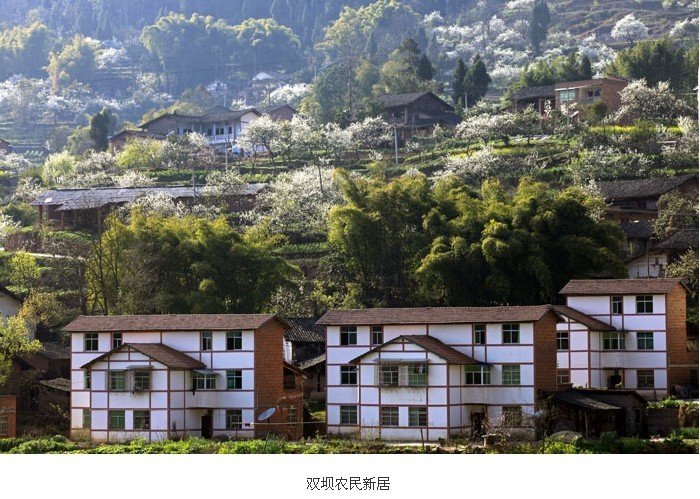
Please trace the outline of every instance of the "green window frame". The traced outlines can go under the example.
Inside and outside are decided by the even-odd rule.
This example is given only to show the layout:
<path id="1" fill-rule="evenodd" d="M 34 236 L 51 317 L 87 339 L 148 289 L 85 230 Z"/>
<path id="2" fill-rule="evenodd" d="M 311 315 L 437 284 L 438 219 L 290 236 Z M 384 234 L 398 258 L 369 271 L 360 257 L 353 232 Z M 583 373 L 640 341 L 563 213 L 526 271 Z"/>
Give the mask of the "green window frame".
<path id="1" fill-rule="evenodd" d="M 192 375 L 192 390 L 216 390 L 216 374 L 204 373 L 200 373 L 195 371 Z"/>
<path id="2" fill-rule="evenodd" d="M 202 331 L 201 334 L 201 350 L 204 351 L 211 351 L 212 349 L 212 331 Z"/>
<path id="3" fill-rule="evenodd" d="M 88 352 L 89 351 L 99 351 L 99 337 L 98 333 L 85 333 L 84 338 L 84 351 Z"/>
<path id="4" fill-rule="evenodd" d="M 109 417 L 108 430 L 125 430 L 125 410 L 109 410 Z"/>
<path id="5" fill-rule="evenodd" d="M 427 427 L 427 407 L 408 407 L 409 427 Z"/>
<path id="6" fill-rule="evenodd" d="M 480 365 L 467 365 L 465 368 L 465 385 L 487 385 L 491 383 L 491 370 L 490 366 Z"/>
<path id="7" fill-rule="evenodd" d="M 613 350 L 611 351 L 625 350 L 625 333 L 620 331 L 607 331 L 603 333 L 603 350 Z"/>
<path id="8" fill-rule="evenodd" d="M 357 345 L 357 326 L 340 326 L 340 346 Z"/>
<path id="9" fill-rule="evenodd" d="M 358 421 L 358 410 L 357 406 L 342 405 L 340 408 L 340 424 L 349 424 L 356 425 Z"/>
<path id="10" fill-rule="evenodd" d="M 110 391 L 126 391 L 127 387 L 127 380 L 126 371 L 108 371 L 108 386 Z"/>
<path id="11" fill-rule="evenodd" d="M 357 366 L 340 366 L 340 385 L 357 385 L 358 381 L 358 370 Z"/>
<path id="12" fill-rule="evenodd" d="M 637 295 L 636 298 L 636 312 L 639 314 L 653 314 L 653 295 Z"/>
<path id="13" fill-rule="evenodd" d="M 502 344 L 520 344 L 520 339 L 519 335 L 520 331 L 520 324 L 502 324 Z"/>
<path id="14" fill-rule="evenodd" d="M 9 416 L 5 415 L 0 415 L 0 437 L 4 437 L 9 436 Z"/>
<path id="15" fill-rule="evenodd" d="M 654 332 L 637 332 L 637 350 L 654 350 Z"/>
<path id="16" fill-rule="evenodd" d="M 91 370 L 89 369 L 85 369 L 84 372 L 84 389 L 86 390 L 90 390 L 91 388 Z"/>
<path id="17" fill-rule="evenodd" d="M 242 350 L 242 331 L 238 330 L 234 330 L 230 331 L 227 331 L 226 336 L 226 350 L 231 351 Z"/>
<path id="18" fill-rule="evenodd" d="M 380 409 L 380 425 L 384 427 L 385 426 L 399 426 L 399 408 L 396 406 L 381 406 Z"/>
<path id="19" fill-rule="evenodd" d="M 473 327 L 473 345 L 484 345 L 486 342 L 486 324 L 475 324 Z"/>
<path id="20" fill-rule="evenodd" d="M 503 422 L 504 426 L 521 426 L 523 421 L 522 406 L 516 405 L 511 406 L 503 406 L 502 410 Z"/>
<path id="21" fill-rule="evenodd" d="M 133 378 L 133 391 L 151 391 L 151 374 L 150 370 L 142 369 L 137 369 L 139 370 L 134 370 L 132 374 Z"/>
<path id="22" fill-rule="evenodd" d="M 91 429 L 91 410 L 85 407 L 82 411 L 82 428 L 85 429 Z"/>
<path id="23" fill-rule="evenodd" d="M 242 416 L 242 409 L 227 409 L 226 412 L 226 429 L 240 429 L 243 427 Z"/>
<path id="24" fill-rule="evenodd" d="M 227 385 L 227 389 L 232 390 L 242 390 L 242 370 L 226 370 Z"/>
<path id="25" fill-rule="evenodd" d="M 502 365 L 502 385 L 521 385 L 521 374 L 520 365 L 514 364 L 509 365 Z"/>
<path id="26" fill-rule="evenodd" d="M 384 337 L 383 326 L 375 326 L 377 325 L 371 327 L 371 337 L 372 345 L 380 345 L 384 343 Z"/>
<path id="27" fill-rule="evenodd" d="M 150 429 L 150 410 L 133 410 L 133 428 L 136 430 L 146 430 Z"/>

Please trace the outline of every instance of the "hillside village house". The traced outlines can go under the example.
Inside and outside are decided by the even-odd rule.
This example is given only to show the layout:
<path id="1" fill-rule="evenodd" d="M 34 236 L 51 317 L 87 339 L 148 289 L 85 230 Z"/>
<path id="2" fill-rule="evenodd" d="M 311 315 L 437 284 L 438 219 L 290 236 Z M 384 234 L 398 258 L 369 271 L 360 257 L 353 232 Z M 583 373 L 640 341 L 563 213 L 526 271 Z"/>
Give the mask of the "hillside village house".
<path id="1" fill-rule="evenodd" d="M 301 373 L 283 360 L 283 331 L 288 325 L 275 315 L 223 315 L 80 316 L 63 329 L 71 334 L 71 435 L 88 437 L 93 441 L 119 441 L 141 438 L 152 441 L 168 438 L 195 436 L 264 437 L 269 433 L 296 438 L 302 435 Z M 273 407 L 275 413 L 267 417 Z"/>
<path id="2" fill-rule="evenodd" d="M 509 427 L 513 435 L 534 436 L 533 421 L 542 394 L 571 388 L 572 384 L 590 388 L 607 387 L 611 382 L 637 390 L 648 399 L 666 398 L 672 385 L 697 380 L 697 358 L 693 369 L 686 347 L 685 320 L 685 290 L 678 280 L 600 280 L 594 285 L 586 281 L 571 281 L 562 291 L 567 297 L 567 305 L 443 308 L 330 310 L 318 322 L 327 328 L 327 432 L 333 434 L 359 434 L 364 437 L 392 440 L 435 440 L 465 433 L 478 434 L 490 425 Z"/>
<path id="3" fill-rule="evenodd" d="M 173 135 L 180 136 L 194 132 L 204 135 L 210 146 L 218 148 L 231 147 L 246 127 L 261 115 L 255 108 L 234 111 L 222 106 L 216 106 L 200 116 L 191 116 L 174 113 L 166 113 L 138 126 L 146 133 L 158 137 Z"/>
<path id="4" fill-rule="evenodd" d="M 377 97 L 382 105 L 382 114 L 386 121 L 396 130 L 398 139 L 404 141 L 414 136 L 425 136 L 431 134 L 437 125 L 443 128 L 452 130 L 460 123 L 461 119 L 452 106 L 431 92 L 422 92 L 418 93 L 392 94 Z"/>
<path id="5" fill-rule="evenodd" d="M 30 205 L 38 209 L 38 224 L 52 224 L 62 229 L 77 228 L 100 230 L 104 220 L 112 210 L 132 202 L 143 196 L 163 195 L 178 203 L 193 203 L 196 198 L 207 195 L 207 187 L 177 186 L 160 186 L 156 187 L 111 187 L 44 190 Z M 257 195 L 268 185 L 263 183 L 248 183 L 239 192 L 225 197 L 229 212 L 237 213 L 253 209 Z"/>
<path id="6" fill-rule="evenodd" d="M 599 78 L 588 80 L 561 82 L 554 84 L 555 105 L 556 109 L 561 109 L 562 105 L 575 103 L 580 106 L 587 107 L 596 103 L 602 102 L 606 105 L 609 112 L 616 112 L 619 108 L 621 104 L 620 92 L 628 85 L 629 79 L 611 75 L 604 78 Z"/>

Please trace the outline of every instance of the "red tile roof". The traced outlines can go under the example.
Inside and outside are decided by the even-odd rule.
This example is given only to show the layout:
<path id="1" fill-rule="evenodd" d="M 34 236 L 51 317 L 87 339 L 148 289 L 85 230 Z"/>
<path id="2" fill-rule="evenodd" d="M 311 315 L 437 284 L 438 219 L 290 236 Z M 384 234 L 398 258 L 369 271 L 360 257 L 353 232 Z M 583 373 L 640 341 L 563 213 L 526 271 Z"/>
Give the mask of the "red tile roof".
<path id="1" fill-rule="evenodd" d="M 285 322 L 275 315 L 271 314 L 179 314 L 175 315 L 144 315 L 122 316 L 80 316 L 65 327 L 64 332 L 101 332 L 124 331 L 187 331 L 210 330 L 252 330 L 257 329 L 273 319 L 288 327 Z"/>
<path id="2" fill-rule="evenodd" d="M 385 345 L 404 340 L 408 341 L 417 345 L 425 350 L 434 354 L 445 360 L 448 364 L 459 365 L 465 365 L 480 364 L 480 362 L 465 354 L 445 344 L 438 339 L 434 337 L 426 335 L 407 335 L 400 336 L 370 350 L 350 361 L 350 363 L 355 363 L 367 355 L 381 350 Z"/>
<path id="3" fill-rule="evenodd" d="M 540 306 L 510 306 L 488 307 L 437 307 L 415 308 L 381 308 L 348 310 L 342 309 L 330 310 L 316 322 L 322 325 L 364 325 L 379 324 L 390 325 L 413 324 L 455 324 L 493 322 L 530 322 L 538 320 L 552 308 L 548 305 Z"/>
<path id="4" fill-rule="evenodd" d="M 181 352 L 161 343 L 128 343 L 120 346 L 98 357 L 83 365 L 82 368 L 88 367 L 107 358 L 117 351 L 120 351 L 129 347 L 164 365 L 169 368 L 174 369 L 201 369 L 206 367 L 205 364 Z"/>
<path id="5" fill-rule="evenodd" d="M 584 280 L 570 280 L 559 293 L 565 295 L 619 295 L 642 294 L 666 294 L 672 291 L 676 285 L 680 284 L 680 279 L 667 279 L 650 278 L 646 279 L 606 279 Z"/>
<path id="6" fill-rule="evenodd" d="M 595 331 L 616 331 L 614 327 L 599 320 L 591 317 L 579 311 L 567 306 L 560 305 L 556 305 L 552 307 L 554 311 L 561 315 L 565 316 L 585 326 L 590 330 Z"/>

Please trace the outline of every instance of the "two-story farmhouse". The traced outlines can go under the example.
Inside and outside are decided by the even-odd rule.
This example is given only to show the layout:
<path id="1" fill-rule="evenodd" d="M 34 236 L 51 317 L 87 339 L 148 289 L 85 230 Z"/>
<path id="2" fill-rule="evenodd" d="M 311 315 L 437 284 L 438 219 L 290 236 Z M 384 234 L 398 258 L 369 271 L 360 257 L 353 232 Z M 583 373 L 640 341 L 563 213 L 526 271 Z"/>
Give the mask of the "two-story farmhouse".
<path id="1" fill-rule="evenodd" d="M 657 399 L 667 396 L 673 384 L 687 383 L 697 376 L 697 359 L 693 369 L 686 348 L 685 321 L 685 290 L 678 280 L 605 280 L 597 281 L 572 281 L 561 291 L 567 298 L 567 305 L 392 309 L 330 310 L 318 322 L 326 327 L 327 349 L 327 432 L 339 434 L 359 434 L 364 437 L 400 440 L 411 439 L 434 440 L 468 432 L 481 433 L 486 425 L 508 426 L 512 433 L 531 434 L 542 394 L 578 386 L 589 388 L 616 386 L 638 390 L 644 397 Z"/>
<path id="2" fill-rule="evenodd" d="M 283 333 L 286 323 L 275 315 L 221 315 L 80 316 L 64 329 L 71 334 L 71 435 L 82 435 L 94 441 L 122 441 L 140 437 L 149 441 L 188 436 L 220 436 L 243 437 L 265 436 L 269 432 L 298 439 L 302 434 L 302 414 L 301 377 L 299 371 L 283 361 Z"/>
<path id="3" fill-rule="evenodd" d="M 688 351 L 686 334 L 686 290 L 678 279 L 622 279 L 618 280 L 571 280 L 560 292 L 566 296 L 568 306 L 607 325 L 607 328 L 592 328 L 573 317 L 558 324 L 557 331 L 557 377 L 576 386 L 613 389 L 618 386 L 635 390 L 647 399 L 661 399 L 669 395 L 674 385 L 697 384 L 698 374 L 697 351 Z"/>

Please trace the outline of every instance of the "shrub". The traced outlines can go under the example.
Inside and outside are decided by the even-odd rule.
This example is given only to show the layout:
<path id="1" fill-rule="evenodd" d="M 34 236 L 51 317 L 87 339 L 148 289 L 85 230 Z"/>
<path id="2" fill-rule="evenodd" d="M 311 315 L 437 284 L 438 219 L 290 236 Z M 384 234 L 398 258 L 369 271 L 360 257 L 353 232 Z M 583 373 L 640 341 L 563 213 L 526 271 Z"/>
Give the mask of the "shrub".
<path id="1" fill-rule="evenodd" d="M 683 439 L 690 439 L 699 440 L 699 428 L 695 427 L 687 427 L 685 428 L 681 428 L 677 429 L 672 432 L 671 437 L 678 435 Z"/>
<path id="2" fill-rule="evenodd" d="M 41 439 L 29 440 L 24 442 L 8 451 L 11 454 L 38 454 L 71 452 L 76 449 L 76 444 L 67 440 L 64 436 L 57 435 L 53 437 Z"/>

